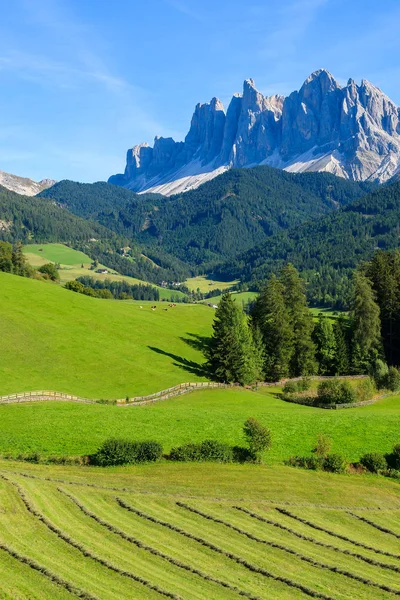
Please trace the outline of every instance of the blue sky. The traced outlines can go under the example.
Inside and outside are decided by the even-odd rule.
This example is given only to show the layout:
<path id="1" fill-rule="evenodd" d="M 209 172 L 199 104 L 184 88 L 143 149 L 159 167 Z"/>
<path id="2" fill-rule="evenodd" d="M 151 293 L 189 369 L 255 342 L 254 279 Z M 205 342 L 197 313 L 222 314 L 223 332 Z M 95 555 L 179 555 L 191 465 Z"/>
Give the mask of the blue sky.
<path id="1" fill-rule="evenodd" d="M 152 142 L 155 135 L 171 136 L 180 141 L 186 134 L 195 104 L 218 96 L 226 105 L 234 92 L 241 91 L 243 80 L 252 76 L 261 92 L 286 94 L 298 88 L 311 72 L 321 67 L 327 68 L 343 84 L 351 77 L 358 81 L 365 77 L 381 88 L 400 105 L 400 0 L 277 0 L 42 0 L 0 0 L 0 169 L 39 180 L 45 177 L 86 181 L 103 180 L 124 169 L 126 149 L 143 141 Z"/>

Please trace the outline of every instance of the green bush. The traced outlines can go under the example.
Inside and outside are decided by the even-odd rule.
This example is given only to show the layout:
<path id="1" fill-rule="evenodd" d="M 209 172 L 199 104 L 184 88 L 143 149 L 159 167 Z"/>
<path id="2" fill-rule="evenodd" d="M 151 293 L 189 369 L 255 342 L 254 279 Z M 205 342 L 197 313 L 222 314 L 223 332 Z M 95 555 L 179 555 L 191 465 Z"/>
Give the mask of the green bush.
<path id="1" fill-rule="evenodd" d="M 371 374 L 375 382 L 377 389 L 381 389 L 386 387 L 386 380 L 388 373 L 388 366 L 385 362 L 378 358 L 372 366 Z"/>
<path id="2" fill-rule="evenodd" d="M 387 462 L 388 467 L 391 469 L 396 470 L 400 470 L 400 444 L 396 444 L 393 448 L 392 452 L 388 454 L 384 455 Z"/>
<path id="3" fill-rule="evenodd" d="M 287 381 L 283 387 L 283 393 L 288 394 L 292 394 L 297 393 L 298 390 L 297 383 L 292 381 Z"/>
<path id="4" fill-rule="evenodd" d="M 288 460 L 284 463 L 290 466 L 298 467 L 311 470 L 317 470 L 321 468 L 321 462 L 316 456 L 306 457 L 297 456 L 293 456 Z"/>
<path id="5" fill-rule="evenodd" d="M 309 377 L 302 377 L 302 379 L 301 380 L 297 382 L 297 391 L 302 392 L 304 392 L 310 390 L 312 381 L 311 380 Z"/>
<path id="6" fill-rule="evenodd" d="M 373 397 L 376 392 L 375 384 L 372 378 L 369 377 L 360 381 L 356 388 L 356 392 L 357 402 L 364 402 L 369 400 Z"/>
<path id="7" fill-rule="evenodd" d="M 38 268 L 38 271 L 43 274 L 47 278 L 53 281 L 56 281 L 60 279 L 59 274 L 56 267 L 53 263 L 47 263 Z"/>
<path id="8" fill-rule="evenodd" d="M 254 461 L 260 462 L 262 452 L 263 452 L 271 448 L 272 442 L 271 430 L 259 423 L 255 418 L 251 417 L 244 423 L 243 432 L 247 442 L 249 450 L 253 457 Z"/>
<path id="9" fill-rule="evenodd" d="M 189 443 L 184 445 L 177 447 L 171 449 L 169 456 L 170 460 L 177 461 L 190 462 L 201 461 L 200 450 L 200 444 Z"/>
<path id="10" fill-rule="evenodd" d="M 360 464 L 364 466 L 367 470 L 373 473 L 377 473 L 386 469 L 387 469 L 387 462 L 383 454 L 376 452 L 367 453 L 362 456 L 360 460 Z"/>
<path id="11" fill-rule="evenodd" d="M 327 455 L 324 459 L 322 463 L 322 470 L 333 473 L 342 473 L 346 472 L 347 468 L 347 463 L 345 459 L 341 455 L 332 453 Z"/>
<path id="12" fill-rule="evenodd" d="M 394 392 L 399 390 L 400 388 L 400 373 L 398 369 L 392 366 L 388 368 L 388 372 L 386 378 L 385 387 L 389 390 Z"/>
<path id="13" fill-rule="evenodd" d="M 232 447 L 228 445 L 215 440 L 206 440 L 197 444 L 193 443 L 189 443 L 176 448 L 172 448 L 169 456 L 171 460 L 177 461 L 194 462 L 222 462 L 224 463 L 233 462 L 234 455 Z"/>
<path id="14" fill-rule="evenodd" d="M 317 399 L 319 403 L 328 405 L 331 404 L 343 404 L 352 403 L 357 401 L 355 389 L 350 384 L 348 381 L 342 381 L 339 379 L 333 379 L 331 380 L 326 380 L 319 384 L 318 389 L 318 397 Z"/>
<path id="15" fill-rule="evenodd" d="M 157 442 L 153 441 L 133 442 L 128 440 L 116 439 L 110 439 L 105 442 L 91 458 L 90 463 L 102 466 L 113 466 L 127 464 L 149 462 L 154 462 L 160 459 L 162 455 L 162 446 Z"/>

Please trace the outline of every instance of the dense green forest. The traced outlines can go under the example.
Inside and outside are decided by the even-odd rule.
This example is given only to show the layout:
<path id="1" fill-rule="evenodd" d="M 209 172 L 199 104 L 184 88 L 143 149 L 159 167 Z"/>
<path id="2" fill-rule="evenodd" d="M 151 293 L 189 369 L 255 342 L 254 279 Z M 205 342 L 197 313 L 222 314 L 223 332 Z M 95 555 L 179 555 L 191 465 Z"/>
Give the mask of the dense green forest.
<path id="1" fill-rule="evenodd" d="M 94 219 L 119 234 L 133 238 L 144 248 L 144 253 L 163 266 L 171 267 L 172 256 L 186 263 L 199 272 L 209 271 L 216 264 L 231 258 L 261 242 L 266 238 L 310 219 L 320 217 L 340 206 L 344 206 L 370 189 L 369 185 L 350 182 L 326 173 L 310 173 L 297 175 L 264 166 L 248 169 L 233 169 L 192 191 L 169 198 L 150 194 L 140 195 L 106 183 L 86 184 L 62 181 L 39 195 L 46 197 L 54 197 L 58 203 L 78 215 Z"/>
<path id="2" fill-rule="evenodd" d="M 132 238 L 121 235 L 94 221 L 74 214 L 50 198 L 44 197 L 29 197 L 17 194 L 0 186 L 0 239 L 12 243 L 19 241 L 24 244 L 33 243 L 59 242 L 68 244 L 87 253 L 90 257 L 123 274 L 159 284 L 164 280 L 171 281 L 184 280 L 191 272 L 182 262 L 161 252 L 154 251 L 150 260 L 142 255 L 142 250 Z M 129 246 L 129 257 L 124 257 L 121 249 Z"/>
<path id="3" fill-rule="evenodd" d="M 293 263 L 308 283 L 308 299 L 315 305 L 346 307 L 349 299 L 351 271 L 361 262 L 370 259 L 378 249 L 393 249 L 398 247 L 400 230 L 400 183 L 394 183 L 380 188 L 354 201 L 350 204 L 320 219 L 313 220 L 269 238 L 267 242 L 257 246 L 219 268 L 216 276 L 232 279 L 239 276 L 257 290 L 261 283 L 269 274 L 278 270 L 287 262 Z"/>

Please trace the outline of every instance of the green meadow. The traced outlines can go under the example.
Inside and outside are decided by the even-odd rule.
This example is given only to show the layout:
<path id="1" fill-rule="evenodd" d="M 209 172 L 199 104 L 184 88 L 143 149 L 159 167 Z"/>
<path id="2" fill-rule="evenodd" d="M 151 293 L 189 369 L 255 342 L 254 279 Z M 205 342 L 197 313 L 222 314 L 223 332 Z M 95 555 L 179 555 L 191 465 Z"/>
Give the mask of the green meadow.
<path id="1" fill-rule="evenodd" d="M 94 299 L 66 290 L 55 284 L 26 279 L 0 272 L 0 308 L 2 351 L 0 370 L 0 395 L 31 390 L 47 389 L 71 393 L 88 398 L 121 398 L 155 392 L 182 382 L 204 380 L 202 370 L 203 356 L 201 351 L 202 337 L 210 335 L 213 310 L 206 306 L 178 304 L 173 310 L 164 303 L 158 303 L 155 311 L 150 310 L 153 303 Z"/>
<path id="2" fill-rule="evenodd" d="M 92 259 L 87 255 L 82 252 L 73 249 L 62 244 L 55 243 L 53 244 L 30 244 L 24 247 L 24 253 L 27 260 L 31 266 L 37 268 L 49 262 L 60 264 L 59 271 L 61 285 L 82 276 L 88 276 L 103 281 L 108 278 L 114 281 L 125 281 L 131 285 L 151 285 L 159 290 L 160 298 L 167 300 L 174 298 L 182 298 L 186 295 L 178 290 L 171 290 L 152 284 L 148 283 L 132 277 L 121 275 L 115 271 L 107 269 L 108 274 L 102 274 L 90 269 Z M 108 268 L 99 263 L 98 268 Z"/>

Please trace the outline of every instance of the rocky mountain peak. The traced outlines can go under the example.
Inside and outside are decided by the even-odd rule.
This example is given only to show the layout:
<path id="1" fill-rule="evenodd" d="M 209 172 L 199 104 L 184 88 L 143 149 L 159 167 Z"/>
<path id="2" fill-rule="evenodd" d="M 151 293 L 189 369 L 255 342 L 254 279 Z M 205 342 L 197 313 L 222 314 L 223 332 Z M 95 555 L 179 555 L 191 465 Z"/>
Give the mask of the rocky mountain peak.
<path id="1" fill-rule="evenodd" d="M 245 79 L 242 94 L 234 94 L 226 112 L 220 100 L 215 97 L 209 102 L 197 104 L 185 142 L 176 142 L 171 138 L 156 138 L 153 148 L 143 143 L 128 150 L 125 174 L 111 177 L 110 181 L 137 191 L 150 189 L 169 193 L 189 189 L 229 168 L 266 164 L 291 171 L 304 171 L 308 170 L 327 171 L 350 179 L 386 181 L 400 169 L 400 137 L 399 108 L 379 89 L 364 78 L 359 85 L 351 78 L 343 88 L 328 70 L 319 68 L 306 79 L 300 89 L 285 97 L 278 95 L 266 96 L 258 90 L 253 79 Z"/>

